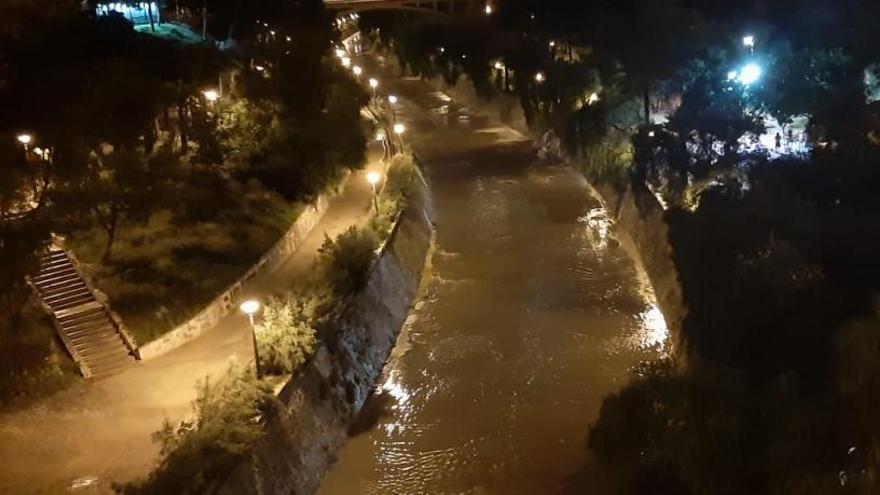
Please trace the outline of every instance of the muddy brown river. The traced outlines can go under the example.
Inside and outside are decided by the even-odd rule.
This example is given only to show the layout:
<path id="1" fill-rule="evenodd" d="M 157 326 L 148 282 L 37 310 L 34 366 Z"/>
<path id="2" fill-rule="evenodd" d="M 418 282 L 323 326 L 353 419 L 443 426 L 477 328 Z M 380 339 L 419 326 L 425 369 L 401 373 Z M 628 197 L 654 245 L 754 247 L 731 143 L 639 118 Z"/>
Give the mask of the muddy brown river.
<path id="1" fill-rule="evenodd" d="M 596 419 L 604 397 L 624 386 L 635 363 L 663 353 L 668 333 L 646 278 L 620 244 L 604 208 L 579 175 L 563 167 L 536 164 L 534 147 L 514 132 L 474 115 L 418 80 L 386 79 L 382 82 L 404 100 L 397 117 L 407 124 L 406 138 L 420 156 L 431 183 L 438 214 L 436 248 L 421 294 L 373 396 L 364 409 L 362 420 L 324 480 L 321 495 L 377 494 L 530 494 L 584 492 L 583 472 L 590 462 L 585 442 L 589 426 Z"/>

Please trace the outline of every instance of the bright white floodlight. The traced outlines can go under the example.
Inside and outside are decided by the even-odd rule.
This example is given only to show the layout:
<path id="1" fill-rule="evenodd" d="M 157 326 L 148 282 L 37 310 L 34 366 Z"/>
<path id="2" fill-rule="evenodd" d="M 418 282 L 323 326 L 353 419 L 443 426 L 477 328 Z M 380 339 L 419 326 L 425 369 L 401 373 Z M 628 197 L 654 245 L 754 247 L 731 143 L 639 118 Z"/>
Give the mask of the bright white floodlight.
<path id="1" fill-rule="evenodd" d="M 762 70 L 760 66 L 755 63 L 748 63 L 740 72 L 739 70 L 738 80 L 741 84 L 745 85 L 749 85 L 754 83 L 760 78 L 762 74 Z"/>
<path id="2" fill-rule="evenodd" d="M 754 48 L 755 44 L 755 37 L 752 35 L 747 35 L 743 37 L 742 41 L 744 46 L 748 48 Z"/>

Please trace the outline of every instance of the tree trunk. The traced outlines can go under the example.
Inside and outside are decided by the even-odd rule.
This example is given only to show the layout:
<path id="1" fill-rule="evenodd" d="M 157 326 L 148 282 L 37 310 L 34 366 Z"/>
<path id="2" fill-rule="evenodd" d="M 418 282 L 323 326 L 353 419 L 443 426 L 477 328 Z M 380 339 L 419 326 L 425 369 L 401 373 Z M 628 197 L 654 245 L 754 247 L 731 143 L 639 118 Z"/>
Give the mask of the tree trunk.
<path id="1" fill-rule="evenodd" d="M 207 41 L 207 18 L 208 0 L 203 0 L 202 13 L 202 19 L 203 41 Z"/>
<path id="2" fill-rule="evenodd" d="M 241 0 L 238 0 L 235 5 L 235 8 L 232 19 L 229 26 L 227 34 L 227 42 L 231 42 L 234 33 L 234 29 L 239 17 L 239 15 L 241 4 Z"/>
<path id="3" fill-rule="evenodd" d="M 155 32 L 155 26 L 154 19 L 152 11 L 152 3 L 148 0 L 146 4 L 147 8 L 148 17 L 150 22 L 151 32 Z"/>
<path id="4" fill-rule="evenodd" d="M 651 125 L 650 110 L 650 85 L 646 84 L 644 90 L 643 97 L 645 124 L 649 126 Z"/>
<path id="5" fill-rule="evenodd" d="M 104 252 L 102 256 L 102 262 L 106 263 L 110 261 L 112 247 L 114 243 L 116 235 L 119 212 L 116 207 L 111 207 L 110 217 L 105 225 L 103 225 L 108 235 L 108 237 Z"/>
<path id="6" fill-rule="evenodd" d="M 186 105 L 185 101 L 178 102 L 178 124 L 181 141 L 181 151 L 185 153 L 188 149 L 188 119 L 186 111 Z"/>

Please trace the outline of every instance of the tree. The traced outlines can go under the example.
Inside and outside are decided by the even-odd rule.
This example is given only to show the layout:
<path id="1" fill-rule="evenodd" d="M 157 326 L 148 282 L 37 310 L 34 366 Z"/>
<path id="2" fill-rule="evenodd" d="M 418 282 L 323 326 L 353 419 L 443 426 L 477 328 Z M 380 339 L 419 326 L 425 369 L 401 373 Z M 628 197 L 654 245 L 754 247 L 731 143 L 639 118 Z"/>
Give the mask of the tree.
<path id="1" fill-rule="evenodd" d="M 302 313 L 302 306 L 296 307 L 289 302 L 279 299 L 273 299 L 266 302 L 260 323 L 256 325 L 255 329 L 262 369 L 268 374 L 277 374 L 294 373 L 307 359 L 314 352 L 316 344 L 315 331 L 309 316 Z"/>

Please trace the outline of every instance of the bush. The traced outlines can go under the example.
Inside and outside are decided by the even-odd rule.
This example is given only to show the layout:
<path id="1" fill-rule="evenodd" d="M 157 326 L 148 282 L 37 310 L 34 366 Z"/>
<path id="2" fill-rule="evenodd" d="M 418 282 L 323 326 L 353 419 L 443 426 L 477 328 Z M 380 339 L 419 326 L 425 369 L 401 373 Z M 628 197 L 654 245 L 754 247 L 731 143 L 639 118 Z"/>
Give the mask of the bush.
<path id="1" fill-rule="evenodd" d="M 194 419 L 182 421 L 176 428 L 166 421 L 162 429 L 154 434 L 154 441 L 162 444 L 160 464 L 143 483 L 135 483 L 120 487 L 124 494 L 183 494 L 202 493 L 214 482 L 223 478 L 242 459 L 248 454 L 255 441 L 261 437 L 263 431 L 259 419 L 271 403 L 271 390 L 264 384 L 260 384 L 252 373 L 233 362 L 220 383 L 212 385 L 207 379 L 199 385 L 199 394 L 194 403 Z"/>
<path id="2" fill-rule="evenodd" d="M 301 307 L 297 308 L 289 302 L 278 299 L 273 299 L 267 302 L 262 316 L 262 320 L 256 327 L 257 339 L 261 366 L 264 373 L 273 374 L 292 373 L 304 363 L 310 354 L 314 352 L 316 343 L 315 330 L 312 326 L 312 315 L 306 314 Z"/>
<path id="3" fill-rule="evenodd" d="M 337 237 L 335 241 L 328 237 L 319 251 L 318 268 L 319 274 L 336 294 L 345 295 L 353 294 L 364 288 L 368 279 L 369 271 L 379 245 L 379 238 L 371 228 L 357 228 L 353 226 Z"/>

